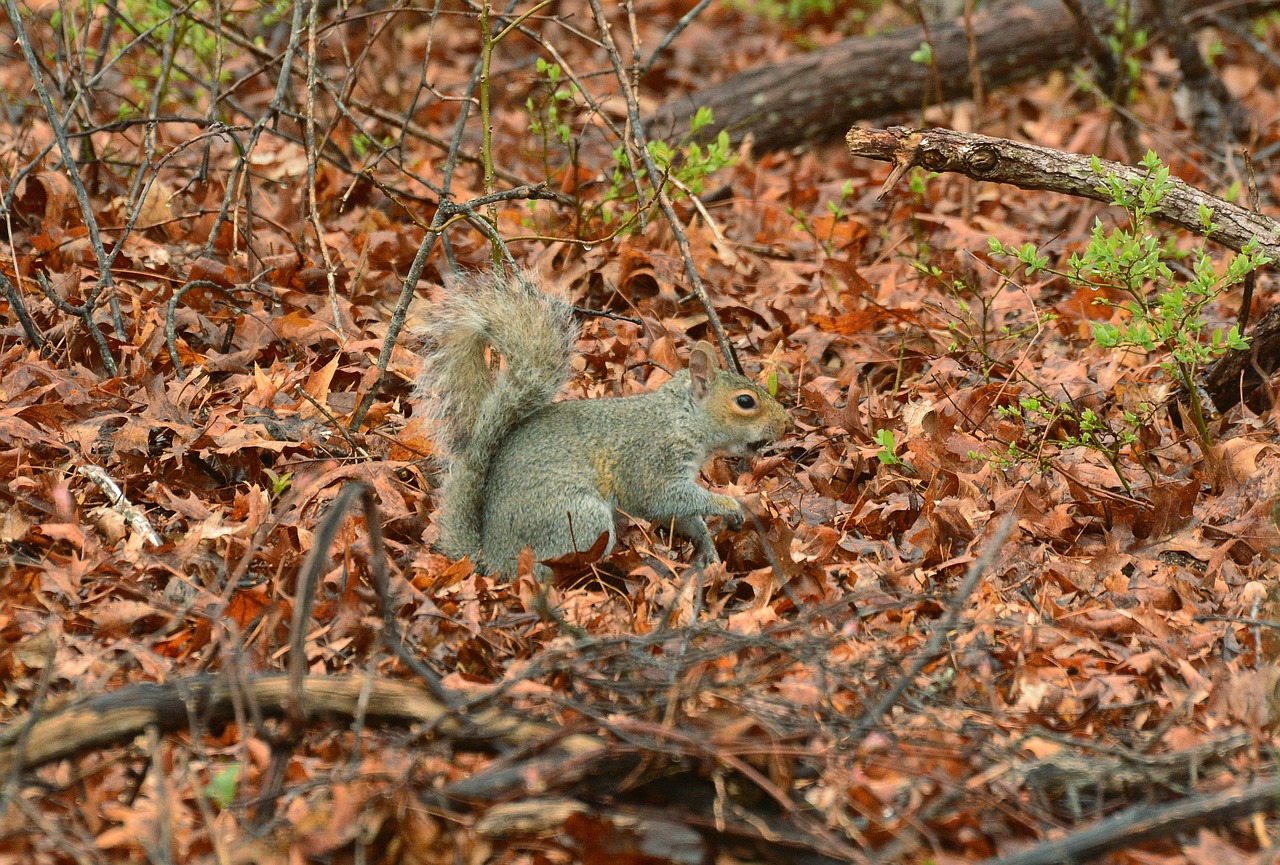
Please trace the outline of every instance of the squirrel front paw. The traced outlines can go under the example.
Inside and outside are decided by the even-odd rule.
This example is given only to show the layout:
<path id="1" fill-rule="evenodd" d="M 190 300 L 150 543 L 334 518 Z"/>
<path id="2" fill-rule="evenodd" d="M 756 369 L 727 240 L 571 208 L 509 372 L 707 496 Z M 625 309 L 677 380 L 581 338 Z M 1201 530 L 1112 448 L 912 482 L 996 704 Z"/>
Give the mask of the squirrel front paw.
<path id="1" fill-rule="evenodd" d="M 716 508 L 715 514 L 722 516 L 727 527 L 733 530 L 740 529 L 744 522 L 744 513 L 741 505 L 736 499 L 729 496 L 713 494 L 712 498 Z"/>
<path id="2" fill-rule="evenodd" d="M 714 564 L 719 563 L 721 560 L 713 545 L 707 548 L 708 549 L 696 551 L 691 563 L 695 567 L 702 568 Z"/>

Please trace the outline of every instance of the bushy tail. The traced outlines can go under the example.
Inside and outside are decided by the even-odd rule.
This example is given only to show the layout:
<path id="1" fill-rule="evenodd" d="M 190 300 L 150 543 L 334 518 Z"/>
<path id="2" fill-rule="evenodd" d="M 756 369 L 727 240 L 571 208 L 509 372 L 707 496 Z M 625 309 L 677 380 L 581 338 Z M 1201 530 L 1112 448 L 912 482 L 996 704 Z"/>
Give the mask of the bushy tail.
<path id="1" fill-rule="evenodd" d="M 436 422 L 436 441 L 449 467 L 441 495 L 440 548 L 449 556 L 477 555 L 481 544 L 484 488 L 492 458 L 508 434 L 533 412 L 550 403 L 570 375 L 577 329 L 568 306 L 540 293 L 536 279 L 527 274 L 484 273 L 456 280 L 445 300 L 432 312 L 424 332 L 427 342 L 424 368 L 418 381 L 417 394 L 424 397 L 427 416 Z M 485 352 L 491 346 L 503 357 L 503 368 L 494 377 Z"/>

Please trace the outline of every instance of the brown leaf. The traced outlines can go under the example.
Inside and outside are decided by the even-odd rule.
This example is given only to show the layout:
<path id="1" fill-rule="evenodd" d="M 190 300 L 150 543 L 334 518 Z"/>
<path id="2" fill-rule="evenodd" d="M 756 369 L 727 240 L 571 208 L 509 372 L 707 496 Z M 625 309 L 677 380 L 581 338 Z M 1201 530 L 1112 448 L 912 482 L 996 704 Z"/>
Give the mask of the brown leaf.
<path id="1" fill-rule="evenodd" d="M 45 231 L 62 226 L 70 210 L 74 213 L 74 193 L 70 180 L 60 172 L 41 171 L 26 177 L 21 194 L 15 199 L 15 212 L 30 218 Z"/>

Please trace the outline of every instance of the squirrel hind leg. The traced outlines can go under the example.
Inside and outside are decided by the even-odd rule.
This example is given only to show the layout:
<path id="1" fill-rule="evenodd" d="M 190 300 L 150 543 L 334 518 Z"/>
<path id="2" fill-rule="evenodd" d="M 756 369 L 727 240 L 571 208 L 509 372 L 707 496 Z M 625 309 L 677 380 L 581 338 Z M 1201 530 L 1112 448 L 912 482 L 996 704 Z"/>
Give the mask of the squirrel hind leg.
<path id="1" fill-rule="evenodd" d="M 562 560 L 565 565 L 571 565 L 575 556 L 591 553 L 590 558 L 582 558 L 583 564 L 607 556 L 616 544 L 615 518 L 610 504 L 595 495 L 573 495 L 535 512 L 522 508 L 514 512 L 491 512 L 486 519 L 485 549 L 496 565 L 505 572 L 513 571 L 521 550 L 531 546 L 536 562 Z M 535 564 L 535 576 L 544 581 L 553 575 L 550 568 Z"/>
<path id="2" fill-rule="evenodd" d="M 563 513 L 556 516 L 561 522 L 557 530 L 550 533 L 552 540 L 544 558 L 593 551 L 603 535 L 607 536 L 604 547 L 599 554 L 600 559 L 606 556 L 614 549 L 616 541 L 616 524 L 612 506 L 602 499 L 595 497 L 581 497 L 567 502 Z"/>

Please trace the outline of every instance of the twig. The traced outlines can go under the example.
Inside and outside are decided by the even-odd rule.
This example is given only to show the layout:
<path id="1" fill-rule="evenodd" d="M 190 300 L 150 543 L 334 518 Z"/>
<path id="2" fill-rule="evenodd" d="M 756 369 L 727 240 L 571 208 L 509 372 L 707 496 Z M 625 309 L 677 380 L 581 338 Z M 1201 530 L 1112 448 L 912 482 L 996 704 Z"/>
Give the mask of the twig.
<path id="1" fill-rule="evenodd" d="M 57 295 L 51 287 L 45 274 L 41 271 L 36 271 L 35 275 L 37 284 L 45 295 L 56 307 L 62 311 L 80 318 L 86 322 L 86 327 L 98 348 L 101 355 L 110 358 L 110 351 L 105 336 L 92 319 L 94 306 L 88 299 L 80 305 L 72 304 Z"/>
<path id="2" fill-rule="evenodd" d="M 1229 154 L 1231 142 L 1246 140 L 1249 133 L 1249 112 L 1232 96 L 1219 76 L 1215 74 L 1202 56 L 1193 30 L 1181 25 L 1182 3 L 1177 0 L 1157 0 L 1156 4 L 1166 36 L 1166 45 L 1177 61 L 1182 75 L 1182 85 L 1188 99 L 1187 105 L 1190 123 L 1197 139 L 1207 148 L 1223 145 L 1222 150 Z"/>
<path id="3" fill-rule="evenodd" d="M 80 865 L 95 865 L 106 861 L 93 847 L 75 843 L 65 837 L 55 824 L 50 823 L 42 813 L 30 802 L 25 798 L 20 796 L 13 800 L 15 805 L 43 834 L 47 838 L 66 856 Z"/>
<path id="4" fill-rule="evenodd" d="M 155 787 L 155 828 L 154 849 L 147 851 L 151 854 L 148 858 L 159 865 L 170 865 L 173 861 L 173 826 L 174 816 L 168 788 L 169 781 L 161 751 L 162 735 L 157 725 L 148 725 L 146 731 L 148 759 L 151 765 L 151 773 Z"/>
<path id="5" fill-rule="evenodd" d="M 627 106 L 631 144 L 643 162 L 648 177 L 655 181 L 654 193 L 680 250 L 685 266 L 685 273 L 691 288 L 702 304 L 728 370 L 741 373 L 742 369 L 732 345 L 698 272 L 689 240 L 664 188 L 656 179 L 662 176 L 650 152 L 639 110 L 636 87 L 625 69 L 600 0 L 590 0 L 597 27 L 618 81 Z"/>
<path id="6" fill-rule="evenodd" d="M 1012 855 L 986 860 L 980 865 L 1055 865 L 1059 863 L 1093 861 L 1106 852 L 1132 846 L 1147 840 L 1190 832 L 1200 827 L 1221 825 L 1255 813 L 1275 811 L 1280 805 L 1280 780 L 1271 779 L 1210 796 L 1192 796 L 1165 806 L 1155 807 L 1144 805 L 1129 809 L 1099 823 Z"/>
<path id="7" fill-rule="evenodd" d="M 985 93 L 982 70 L 979 58 L 978 42 L 973 25 L 973 20 L 975 0 L 965 0 L 962 21 L 965 34 L 967 50 L 967 56 L 973 88 L 973 97 L 976 119 L 976 128 L 981 129 L 981 119 L 984 113 Z"/>
<path id="8" fill-rule="evenodd" d="M 1116 55 L 1108 45 L 1105 37 L 1100 31 L 1080 0 L 1063 0 L 1063 4 L 1074 20 L 1079 33 L 1093 58 L 1096 71 L 1096 77 L 1101 90 L 1110 98 L 1114 98 L 1118 83 L 1122 80 Z"/>
<path id="9" fill-rule="evenodd" d="M 33 49 L 14 0 L 3 0 L 5 9 L 20 46 L 39 99 L 61 153 L 66 173 L 71 183 L 99 269 L 97 284 L 81 306 L 74 309 L 96 341 L 104 367 L 112 378 L 118 375 L 118 367 L 105 339 L 93 317 L 93 312 L 103 291 L 113 287 L 110 261 L 104 247 L 88 192 L 80 175 L 75 157 L 63 123 L 45 84 L 40 63 Z"/>
<path id="10" fill-rule="evenodd" d="M 171 295 L 166 307 L 165 327 L 166 343 L 177 378 L 181 379 L 186 375 L 177 350 L 176 339 L 176 309 L 178 304 L 187 292 L 195 288 L 204 288 L 220 292 L 225 292 L 224 286 L 208 280 L 193 280 L 183 285 Z"/>
<path id="11" fill-rule="evenodd" d="M 366 448 L 356 441 L 351 431 L 344 427 L 330 409 L 310 394 L 304 389 L 300 387 L 296 392 L 313 406 L 338 432 L 346 441 L 350 449 L 350 453 L 358 457 L 362 460 L 370 460 L 371 456 Z"/>
<path id="12" fill-rule="evenodd" d="M 949 603 L 950 608 L 946 619 L 934 628 L 928 640 L 911 665 L 894 683 L 875 705 L 865 712 L 845 741 L 857 743 L 879 724 L 881 718 L 889 710 L 926 666 L 941 656 L 948 634 L 956 628 L 970 596 L 976 588 L 980 579 L 990 565 L 1009 536 L 1016 521 L 1016 514 L 1011 513 L 1004 518 L 988 542 L 982 554 L 972 562 L 964 580 Z"/>
<path id="13" fill-rule="evenodd" d="M 1197 615 L 1191 620 L 1198 623 L 1203 622 L 1218 621 L 1255 627 L 1273 629 L 1280 629 L 1280 620 L 1261 619 L 1250 617 L 1219 615 Z"/>
<path id="14" fill-rule="evenodd" d="M 1249 323 L 1251 306 L 1257 280 L 1257 270 L 1250 270 L 1244 279 L 1240 311 L 1238 318 L 1238 328 L 1241 333 L 1246 332 Z M 1243 150 L 1242 154 L 1247 178 L 1248 198 L 1250 209 L 1256 213 L 1260 213 L 1259 202 L 1259 196 L 1253 158 L 1248 150 Z"/>
<path id="15" fill-rule="evenodd" d="M 230 218 L 233 203 L 242 187 L 245 194 L 246 217 L 251 217 L 252 194 L 248 184 L 251 156 L 268 123 L 273 123 L 284 110 L 283 106 L 287 97 L 294 56 L 298 51 L 302 34 L 304 2 L 293 3 L 293 12 L 290 24 L 290 36 L 281 63 L 281 71 L 273 97 L 267 109 L 254 124 L 240 150 L 236 165 L 231 169 L 219 214 L 215 219 L 204 247 L 198 257 L 210 257 L 217 242 L 222 225 Z M 252 231 L 252 218 L 246 218 L 246 231 Z M 213 99 L 209 110 L 214 110 L 217 100 Z M 246 240 L 246 248 L 252 250 L 252 243 Z"/>
<path id="16" fill-rule="evenodd" d="M 346 485 L 331 504 L 325 518 L 317 528 L 307 557 L 300 568 L 291 624 L 291 637 L 288 675 L 290 699 L 294 703 L 289 712 L 300 720 L 305 717 L 302 683 L 307 671 L 305 647 L 306 631 L 314 603 L 316 589 L 326 558 L 339 526 L 357 498 L 361 503 L 370 542 L 370 574 L 381 605 L 385 638 L 393 651 L 427 686 L 432 695 L 446 705 L 452 700 L 435 673 L 425 666 L 402 642 L 392 602 L 386 556 L 373 490 L 366 484 L 354 482 Z"/>
<path id="17" fill-rule="evenodd" d="M 120 513 L 130 527 L 142 536 L 145 541 L 153 546 L 160 547 L 163 542 L 141 509 L 129 502 L 120 488 L 106 473 L 102 468 L 92 464 L 78 466 L 77 472 L 94 482 L 105 495 L 113 509 Z"/>
<path id="18" fill-rule="evenodd" d="M 22 299 L 19 295 L 14 285 L 0 271 L 0 289 L 17 317 L 31 346 L 37 349 L 43 348 L 46 342 L 34 321 L 30 316 Z"/>
<path id="19" fill-rule="evenodd" d="M 439 202 L 436 214 L 422 241 L 410 267 L 391 317 L 381 351 L 375 365 L 377 376 L 361 398 L 348 426 L 353 431 L 359 428 L 376 398 L 386 373 L 394 347 L 403 328 L 412 298 L 435 243 L 446 225 L 456 217 L 464 217 L 483 230 L 501 250 L 506 250 L 495 230 L 474 209 L 498 201 L 528 199 L 556 199 L 556 195 L 545 188 L 545 184 L 536 184 L 478 197 L 464 203 L 456 203 L 445 200 Z M 506 257 L 510 263 L 510 254 L 506 253 Z"/>
<path id="20" fill-rule="evenodd" d="M 51 617 L 46 626 L 44 633 L 49 637 L 43 665 L 29 704 L 28 714 L 19 728 L 13 747 L 15 758 L 6 775 L 3 788 L 0 788 L 0 814 L 7 814 L 10 803 L 17 793 L 19 780 L 29 741 L 34 727 L 42 719 L 45 704 L 54 673 L 60 633 Z"/>
<path id="21" fill-rule="evenodd" d="M 700 0 L 697 4 L 681 17 L 669 32 L 663 37 L 645 62 L 640 68 L 636 80 L 641 80 L 648 75 L 660 54 L 710 5 L 713 0 Z"/>
<path id="22" fill-rule="evenodd" d="M 317 245 L 324 265 L 330 308 L 333 319 L 333 331 L 340 341 L 343 334 L 342 318 L 338 303 L 335 267 L 325 237 L 319 214 L 319 203 L 317 199 L 316 178 L 319 159 L 316 138 L 317 45 L 316 30 L 319 3 L 314 0 L 308 4 L 307 29 L 306 80 L 306 101 L 304 131 L 304 147 L 307 161 L 306 182 L 307 220 L 315 233 Z"/>
<path id="23" fill-rule="evenodd" d="M 449 217 L 438 209 L 431 226 L 425 234 L 411 265 L 395 307 L 376 365 L 377 375 L 358 403 L 348 426 L 351 431 L 357 430 L 371 408 L 386 374 L 394 346 L 402 329 L 418 282 L 438 238 Z M 440 187 L 440 206 L 449 201 L 453 179 L 470 111 L 471 95 L 478 87 L 483 71 L 483 58 L 477 58 L 463 98 L 459 102 L 459 115 L 441 173 L 443 177 Z M 510 0 L 507 7 L 508 15 L 515 7 L 518 0 Z M 451 255 L 446 247 L 446 256 Z"/>

